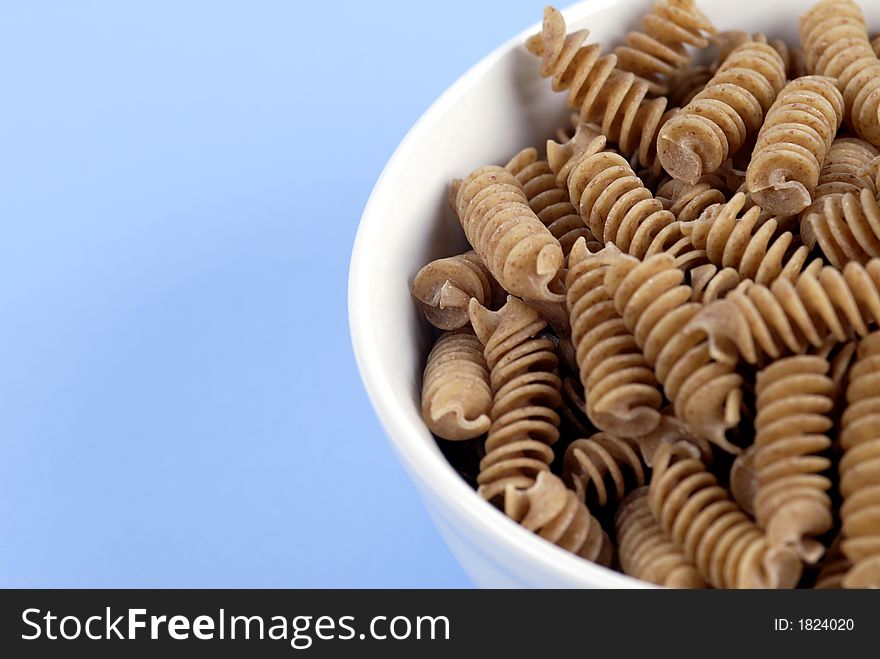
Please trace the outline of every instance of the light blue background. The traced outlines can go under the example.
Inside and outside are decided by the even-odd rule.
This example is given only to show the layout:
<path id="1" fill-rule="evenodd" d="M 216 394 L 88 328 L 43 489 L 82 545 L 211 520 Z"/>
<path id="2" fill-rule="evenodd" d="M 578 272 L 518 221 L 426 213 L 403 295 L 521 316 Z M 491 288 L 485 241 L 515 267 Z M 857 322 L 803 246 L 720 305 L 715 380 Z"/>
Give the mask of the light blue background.
<path id="1" fill-rule="evenodd" d="M 443 544 L 378 426 L 356 371 L 348 335 L 346 300 L 348 262 L 359 216 L 382 166 L 414 121 L 449 84 L 498 44 L 540 18 L 543 3 L 532 0 L 447 0 L 435 3 L 361 2 L 3 2 L 0 13 L 0 448 L 0 584 L 12 586 L 465 586 L 470 583 Z"/>

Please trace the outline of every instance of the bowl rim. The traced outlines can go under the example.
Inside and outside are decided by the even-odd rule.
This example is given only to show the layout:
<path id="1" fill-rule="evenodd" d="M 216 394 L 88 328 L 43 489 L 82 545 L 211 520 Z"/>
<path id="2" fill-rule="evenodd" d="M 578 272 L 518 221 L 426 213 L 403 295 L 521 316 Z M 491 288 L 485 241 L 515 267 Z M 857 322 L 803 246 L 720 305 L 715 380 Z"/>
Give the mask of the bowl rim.
<path id="1" fill-rule="evenodd" d="M 439 451 L 433 452 L 422 441 L 409 441 L 416 429 L 398 410 L 400 403 L 383 371 L 375 336 L 367 319 L 370 314 L 369 293 L 370 247 L 381 239 L 379 227 L 380 210 L 393 191 L 389 180 L 397 176 L 398 163 L 406 160 L 422 137 L 442 114 L 468 89 L 477 84 L 482 76 L 514 48 L 521 47 L 527 37 L 541 30 L 540 20 L 505 42 L 473 66 L 440 95 L 414 124 L 390 157 L 376 182 L 362 214 L 354 242 L 349 270 L 348 291 L 349 330 L 359 373 L 375 412 L 398 457 L 438 502 L 443 502 L 472 526 L 490 534 L 497 543 L 527 561 L 539 564 L 545 572 L 554 574 L 574 587 L 627 588 L 653 588 L 657 586 L 586 560 L 558 547 L 523 528 L 480 497 L 451 466 Z M 568 20 L 579 21 L 622 0 L 583 0 L 562 10 Z"/>

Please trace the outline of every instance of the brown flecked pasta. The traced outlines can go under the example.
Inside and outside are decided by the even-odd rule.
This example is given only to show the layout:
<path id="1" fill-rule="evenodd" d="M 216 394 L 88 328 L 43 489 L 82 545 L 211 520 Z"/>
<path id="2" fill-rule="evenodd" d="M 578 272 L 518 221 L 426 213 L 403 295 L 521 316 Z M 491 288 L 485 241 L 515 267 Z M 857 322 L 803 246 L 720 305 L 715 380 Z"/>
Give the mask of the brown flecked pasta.
<path id="1" fill-rule="evenodd" d="M 642 17 L 642 32 L 632 31 L 626 35 L 625 45 L 615 48 L 618 68 L 635 74 L 648 82 L 650 94 L 665 95 L 669 90 L 668 80 L 676 72 L 690 63 L 692 57 L 685 46 L 692 46 L 700 49 L 708 47 L 709 42 L 705 35 L 717 32 L 711 22 L 697 7 L 694 0 L 657 0 L 649 12 Z"/>
<path id="2" fill-rule="evenodd" d="M 729 267 L 720 268 L 714 264 L 710 263 L 693 268 L 689 272 L 689 283 L 692 289 L 692 301 L 708 304 L 716 300 L 722 299 L 731 291 L 741 284 L 743 278 L 735 268 Z"/>
<path id="3" fill-rule="evenodd" d="M 475 298 L 485 306 L 494 307 L 500 289 L 492 276 L 475 252 L 469 251 L 460 255 L 439 259 L 427 264 L 419 271 L 414 279 L 411 289 L 412 294 L 419 302 L 428 321 L 437 328 L 444 330 L 454 330 L 469 324 L 468 307 L 471 298 Z"/>
<path id="4" fill-rule="evenodd" d="M 572 491 L 567 489 L 559 477 L 547 471 L 542 471 L 537 476 L 534 483 L 524 490 L 508 484 L 504 498 L 504 510 L 507 515 L 527 529 L 552 543 L 577 555 L 602 565 L 608 565 L 611 561 L 613 551 L 611 541 L 599 523 Z"/>
<path id="5" fill-rule="evenodd" d="M 847 404 L 841 423 L 840 443 L 844 452 L 839 465 L 840 481 L 839 487 L 843 500 L 840 512 L 843 532 L 842 552 L 853 565 L 842 580 L 845 588 L 880 588 L 880 332 L 873 332 L 859 344 L 857 359 L 850 372 L 850 378 L 846 396 Z"/>
<path id="6" fill-rule="evenodd" d="M 734 502 L 697 457 L 693 448 L 679 444 L 661 446 L 656 456 L 649 491 L 649 504 L 654 515 L 671 540 L 697 568 L 708 584 L 716 588 L 790 588 L 795 586 L 800 578 L 802 567 L 800 559 L 788 548 L 771 546 L 762 532 Z"/>
<path id="7" fill-rule="evenodd" d="M 490 425 L 489 413 L 492 403 L 492 393 L 489 382 L 489 371 L 483 356 L 482 344 L 469 328 L 444 333 L 437 341 L 429 354 L 423 378 L 421 402 L 422 416 L 429 429 L 436 435 L 449 440 L 462 440 L 477 437 L 487 432 Z"/>
<path id="8" fill-rule="evenodd" d="M 656 138 L 659 128 L 669 117 L 666 97 L 647 98 L 650 85 L 636 75 L 617 68 L 617 58 L 614 54 L 601 55 L 601 47 L 595 44 L 583 45 L 589 34 L 589 30 L 578 30 L 566 36 L 566 25 L 561 13 L 552 6 L 545 9 L 542 31 L 529 39 L 525 45 L 531 53 L 542 58 L 541 77 L 552 77 L 553 91 L 568 91 L 568 105 L 579 111 L 582 121 L 598 124 L 603 135 L 619 145 L 621 152 L 626 155 L 637 153 L 639 162 L 644 168 L 656 165 Z"/>
<path id="9" fill-rule="evenodd" d="M 834 541 L 821 562 L 819 572 L 813 587 L 815 589 L 842 589 L 844 577 L 851 567 L 851 563 L 843 554 L 840 547 L 842 537 L 838 536 Z"/>
<path id="10" fill-rule="evenodd" d="M 750 41 L 769 44 L 778 53 L 783 61 L 787 79 L 792 80 L 806 75 L 802 51 L 797 48 L 792 48 L 784 41 L 780 39 L 768 39 L 762 32 L 750 34 L 744 31 L 735 30 L 721 32 L 713 36 L 713 40 L 719 48 L 719 52 L 716 62 L 716 68 L 738 47 Z"/>
<path id="11" fill-rule="evenodd" d="M 721 183 L 714 175 L 703 176 L 698 183 L 691 184 L 675 179 L 671 179 L 659 187 L 655 195 L 680 222 L 689 222 L 699 219 L 708 208 L 717 204 L 724 204 L 726 200 Z"/>
<path id="12" fill-rule="evenodd" d="M 527 148 L 520 152 L 504 167 L 513 174 L 522 185 L 530 206 L 538 218 L 559 242 L 566 258 L 577 238 L 584 237 L 587 242 L 594 240 L 592 235 L 571 203 L 566 187 L 557 185 L 556 178 L 547 161 L 538 159 L 537 151 L 533 148 Z"/>
<path id="13" fill-rule="evenodd" d="M 572 340 L 575 346 L 580 379 L 585 391 L 588 417 L 597 428 L 620 436 L 635 436 L 650 432 L 659 422 L 662 397 L 652 371 L 633 336 L 616 310 L 611 296 L 604 286 L 606 266 L 605 258 L 591 255 L 583 241 L 578 241 L 572 250 L 567 277 L 567 301 L 571 316 Z"/>
<path id="14" fill-rule="evenodd" d="M 681 231 L 690 238 L 695 249 L 704 250 L 710 262 L 721 268 L 732 267 L 742 276 L 758 283 L 769 284 L 781 276 L 793 281 L 805 269 L 815 272 L 822 267 L 821 259 L 815 259 L 807 266 L 811 250 L 801 244 L 799 239 L 789 231 L 779 232 L 776 220 L 771 218 L 761 222 L 761 209 L 755 205 L 741 216 L 746 200 L 746 196 L 738 192 L 730 201 L 713 209 L 698 220 L 682 224 Z"/>
<path id="15" fill-rule="evenodd" d="M 698 93 L 703 90 L 714 74 L 714 69 L 706 65 L 698 65 L 681 68 L 669 78 L 667 97 L 671 106 L 676 107 L 685 107 Z"/>
<path id="16" fill-rule="evenodd" d="M 742 356 L 748 363 L 756 363 L 760 355 L 776 359 L 787 354 L 804 354 L 809 345 L 819 349 L 830 339 L 843 343 L 847 342 L 853 334 L 863 338 L 868 332 L 868 325 L 880 323 L 880 259 L 873 259 L 864 266 L 856 263 L 847 263 L 842 272 L 831 266 L 823 267 L 818 273 L 804 272 L 794 282 L 780 277 L 768 286 L 747 281 L 714 305 L 731 306 L 737 310 L 728 314 L 727 338 L 736 345 Z"/>
<path id="17" fill-rule="evenodd" d="M 479 494 L 491 502 L 506 492 L 509 486 L 520 489 L 531 487 L 540 472 L 548 470 L 553 458 L 552 446 L 558 439 L 560 418 L 556 410 L 561 404 L 561 381 L 556 371 L 558 362 L 553 339 L 541 335 L 547 326 L 535 310 L 519 299 L 513 297 L 497 312 L 489 311 L 475 300 L 470 303 L 471 324 L 484 347 L 484 355 L 490 371 L 490 381 L 493 400 L 490 412 L 491 423 L 486 440 L 486 455 L 481 461 L 478 479 Z"/>
<path id="18" fill-rule="evenodd" d="M 827 434 L 833 425 L 829 415 L 835 406 L 832 399 L 833 387 L 827 359 L 817 355 L 802 355 L 780 359 L 758 372 L 756 385 L 755 450 L 753 462 L 756 477 L 754 499 L 755 514 L 758 525 L 765 530 L 770 545 L 789 547 L 808 563 L 817 563 L 826 548 L 815 539 L 832 528 L 832 504 L 828 492 L 832 483 L 823 473 L 831 467 L 831 461 L 825 454 L 832 444 Z"/>
<path id="19" fill-rule="evenodd" d="M 657 152 L 663 168 L 675 178 L 695 184 L 704 173 L 716 172 L 728 157 L 736 153 L 745 143 L 749 134 L 757 133 L 767 112 L 785 83 L 784 62 L 771 45 L 749 42 L 737 48 L 726 58 L 705 88 L 684 108 L 664 124 L 657 139 Z"/>
<path id="20" fill-rule="evenodd" d="M 845 101 L 831 79 L 818 76 L 806 76 L 787 83 L 768 112 L 760 131 L 747 171 L 746 180 L 750 194 L 757 204 L 770 213 L 781 215 L 793 215 L 806 209 L 812 202 L 812 195 L 818 185 L 822 166 L 842 121 Z"/>
<path id="21" fill-rule="evenodd" d="M 670 588 L 706 588 L 706 583 L 694 564 L 671 541 L 651 512 L 648 496 L 649 487 L 640 487 L 629 494 L 619 505 L 615 518 L 619 560 L 624 573 L 637 578 Z"/>
<path id="22" fill-rule="evenodd" d="M 816 232 L 826 230 L 816 224 L 822 222 L 822 216 L 826 211 L 826 201 L 831 198 L 837 204 L 844 193 L 859 194 L 862 189 L 868 189 L 875 195 L 877 191 L 875 180 L 867 173 L 872 161 L 880 155 L 880 151 L 869 143 L 857 138 L 839 137 L 834 142 L 829 150 L 822 168 L 818 186 L 813 196 L 813 204 L 801 214 L 800 233 L 803 241 L 810 249 L 816 245 Z"/>
<path id="23" fill-rule="evenodd" d="M 742 379 L 730 361 L 718 361 L 711 335 L 707 329 L 713 325 L 713 317 L 705 315 L 695 323 L 703 310 L 703 304 L 691 301 L 693 290 L 683 282 L 684 274 L 676 265 L 674 257 L 668 254 L 656 254 L 643 261 L 622 254 L 611 262 L 605 274 L 604 284 L 626 326 L 633 334 L 647 361 L 654 369 L 654 373 L 674 407 L 676 416 L 687 423 L 697 434 L 729 452 L 738 452 L 738 448 L 730 443 L 725 436 L 726 431 L 738 423 L 742 392 Z"/>
<path id="24" fill-rule="evenodd" d="M 832 265 L 841 270 L 850 261 L 865 263 L 872 258 L 880 256 L 880 204 L 869 189 L 862 189 L 858 196 L 852 193 L 847 193 L 839 197 L 826 199 L 823 212 L 814 215 L 811 224 L 819 248 Z"/>
<path id="25" fill-rule="evenodd" d="M 565 450 L 563 472 L 563 480 L 591 510 L 597 510 L 619 501 L 631 490 L 645 484 L 645 471 L 635 441 L 622 438 L 600 431 L 590 437 L 576 440 Z"/>
<path id="26" fill-rule="evenodd" d="M 754 505 L 755 501 L 755 493 L 757 486 L 757 475 L 754 463 L 757 447 L 753 444 L 737 456 L 731 467 L 729 479 L 729 489 L 732 497 L 741 509 L 754 519 L 755 515 Z"/>
<path id="27" fill-rule="evenodd" d="M 870 43 L 864 17 L 858 4 L 852 0 L 819 0 L 801 19 L 800 32 L 806 67 L 810 73 L 835 78 L 845 101 L 845 119 L 858 135 L 876 146 L 880 146 L 880 62 Z"/>
<path id="28" fill-rule="evenodd" d="M 453 182 L 453 192 L 457 213 L 468 240 L 496 280 L 511 294 L 546 302 L 560 302 L 565 298 L 560 289 L 559 277 L 564 264 L 564 256 L 560 244 L 533 212 L 521 185 L 511 173 L 501 167 L 491 166 L 475 170 L 465 180 Z"/>

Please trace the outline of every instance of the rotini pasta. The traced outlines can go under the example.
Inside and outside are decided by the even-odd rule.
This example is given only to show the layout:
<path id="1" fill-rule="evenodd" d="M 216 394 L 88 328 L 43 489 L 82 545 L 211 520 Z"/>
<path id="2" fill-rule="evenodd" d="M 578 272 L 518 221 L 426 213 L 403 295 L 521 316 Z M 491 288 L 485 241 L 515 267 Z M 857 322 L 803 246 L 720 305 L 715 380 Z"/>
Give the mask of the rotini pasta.
<path id="1" fill-rule="evenodd" d="M 778 53 L 769 45 L 755 42 L 749 42 L 737 48 L 726 58 L 705 88 L 684 108 L 664 124 L 657 139 L 657 152 L 663 168 L 675 178 L 695 184 L 704 173 L 715 172 L 729 156 L 734 154 L 743 146 L 749 134 L 757 133 L 767 112 L 785 83 L 784 63 Z"/>
<path id="2" fill-rule="evenodd" d="M 567 448 L 564 458 L 563 479 L 588 506 L 589 510 L 597 510 L 620 500 L 633 489 L 645 484 L 645 471 L 634 440 L 626 440 L 607 433 L 599 432 L 590 437 L 576 440 Z"/>
<path id="3" fill-rule="evenodd" d="M 781 215 L 793 215 L 806 209 L 812 203 L 812 195 L 818 185 L 823 162 L 841 124 L 844 110 L 844 100 L 831 79 L 818 76 L 806 76 L 787 83 L 768 112 L 760 131 L 747 171 L 746 180 L 749 192 L 757 204 L 770 213 Z"/>
<path id="4" fill-rule="evenodd" d="M 816 589 L 842 589 L 844 577 L 851 567 L 851 563 L 843 554 L 840 547 L 841 541 L 840 535 L 834 541 L 822 561 L 813 588 Z"/>
<path id="5" fill-rule="evenodd" d="M 548 470 L 553 458 L 552 446 L 558 439 L 560 418 L 556 410 L 561 404 L 561 381 L 556 371 L 558 362 L 553 340 L 540 335 L 547 326 L 534 309 L 512 296 L 498 312 L 489 311 L 475 300 L 470 303 L 470 317 L 475 332 L 484 346 L 484 355 L 490 371 L 490 381 L 493 400 L 490 412 L 491 423 L 486 440 L 486 455 L 480 463 L 479 493 L 491 502 L 504 494 L 509 486 L 520 489 L 531 487 L 540 472 Z"/>
<path id="6" fill-rule="evenodd" d="M 583 241 L 578 241 L 572 251 L 567 278 L 567 298 L 571 316 L 572 339 L 576 349 L 576 358 L 587 402 L 587 413 L 594 426 L 607 432 L 625 436 L 641 435 L 650 431 L 659 423 L 662 398 L 652 371 L 623 320 L 616 311 L 611 296 L 606 290 L 603 283 L 607 266 L 603 257 L 590 255 Z"/>
<path id="7" fill-rule="evenodd" d="M 814 539 L 832 528 L 831 498 L 828 494 L 832 482 L 822 473 L 830 468 L 831 462 L 825 454 L 832 444 L 827 434 L 833 425 L 829 415 L 833 408 L 833 382 L 828 375 L 829 363 L 823 356 L 803 355 L 780 359 L 758 373 L 756 387 L 755 450 L 753 461 L 755 476 L 754 508 L 758 525 L 765 529 L 770 545 L 790 547 L 807 563 L 816 563 L 824 552 L 824 546 Z"/>
<path id="8" fill-rule="evenodd" d="M 653 514 L 672 541 L 698 569 L 708 584 L 716 588 L 789 588 L 795 586 L 800 578 L 802 567 L 800 559 L 788 548 L 771 546 L 762 532 L 732 500 L 688 445 L 661 445 L 656 456 L 649 489 L 649 503 Z"/>
<path id="9" fill-rule="evenodd" d="M 713 175 L 704 176 L 697 184 L 691 184 L 675 179 L 671 179 L 659 187 L 655 195 L 680 222 L 689 222 L 699 219 L 708 208 L 717 204 L 724 204 L 727 200 L 721 189 L 723 185 L 719 179 Z"/>
<path id="10" fill-rule="evenodd" d="M 672 543 L 651 512 L 648 499 L 648 487 L 642 487 L 633 491 L 621 502 L 616 514 L 615 522 L 620 564 L 624 573 L 659 585 L 674 588 L 706 588 L 706 582 L 692 562 Z"/>
<path id="11" fill-rule="evenodd" d="M 490 166 L 475 170 L 463 181 L 453 183 L 453 192 L 457 213 L 469 241 L 496 280 L 511 294 L 546 302 L 561 302 L 564 298 L 559 277 L 564 264 L 564 256 L 560 244 L 533 212 L 521 185 L 511 173 L 500 167 Z"/>
<path id="12" fill-rule="evenodd" d="M 422 415 L 425 422 L 434 434 L 448 440 L 459 440 L 477 437 L 488 431 L 490 423 L 489 414 L 492 403 L 492 393 L 489 382 L 489 371 L 486 364 L 479 340 L 469 328 L 444 333 L 436 342 L 428 357 L 423 379 L 422 392 Z"/>
<path id="13" fill-rule="evenodd" d="M 858 196 L 848 193 L 838 197 L 826 199 L 823 212 L 814 215 L 811 224 L 819 247 L 832 265 L 841 269 L 849 262 L 865 263 L 872 258 L 880 256 L 880 205 L 869 189 L 862 189 Z"/>
<path id="14" fill-rule="evenodd" d="M 542 31 L 529 39 L 526 46 L 531 53 L 542 58 L 541 77 L 552 77 L 553 91 L 568 91 L 568 104 L 579 111 L 582 121 L 595 123 L 600 126 L 602 134 L 619 145 L 621 152 L 627 155 L 637 153 L 639 163 L 644 167 L 656 166 L 656 137 L 660 127 L 668 118 L 666 97 L 647 98 L 650 84 L 635 75 L 617 68 L 617 58 L 614 54 L 601 55 L 601 47 L 597 45 L 583 45 L 590 33 L 586 30 L 580 30 L 567 35 L 565 22 L 560 12 L 551 6 L 545 10 Z"/>
<path id="15" fill-rule="evenodd" d="M 469 251 L 460 255 L 436 260 L 426 265 L 419 271 L 414 279 L 411 289 L 412 294 L 419 302 L 426 317 L 431 324 L 442 330 L 454 330 L 469 324 L 468 307 L 471 298 L 475 298 L 483 305 L 494 308 L 499 299 L 500 289 L 492 276 L 475 252 Z"/>
<path id="16" fill-rule="evenodd" d="M 852 0 L 820 0 L 802 17 L 800 31 L 806 67 L 811 74 L 826 76 L 837 79 L 837 86 L 845 100 L 845 119 L 858 135 L 876 146 L 880 146 L 880 60 L 874 52 L 869 40 L 864 17 L 857 3 Z"/>
<path id="17" fill-rule="evenodd" d="M 844 453 L 839 465 L 840 479 L 839 487 L 843 500 L 840 512 L 843 526 L 842 552 L 853 565 L 843 578 L 843 585 L 848 588 L 880 588 L 880 483 L 880 332 L 874 332 L 863 340 L 859 346 L 857 359 L 851 370 L 847 394 L 847 404 L 841 423 L 840 443 Z"/>
<path id="18" fill-rule="evenodd" d="M 509 517 L 537 535 L 577 555 L 602 565 L 609 565 L 613 552 L 611 542 L 599 523 L 572 491 L 567 489 L 557 475 L 542 470 L 537 476 L 534 483 L 524 490 L 509 484 L 504 497 L 504 510 Z"/>
<path id="19" fill-rule="evenodd" d="M 642 20 L 642 32 L 631 31 L 626 36 L 626 45 L 615 48 L 618 68 L 635 74 L 648 82 L 650 94 L 665 95 L 669 90 L 668 81 L 676 72 L 689 64 L 692 57 L 685 47 L 706 48 L 710 43 L 704 34 L 712 34 L 717 31 L 707 17 L 699 11 L 693 0 L 658 0 Z"/>

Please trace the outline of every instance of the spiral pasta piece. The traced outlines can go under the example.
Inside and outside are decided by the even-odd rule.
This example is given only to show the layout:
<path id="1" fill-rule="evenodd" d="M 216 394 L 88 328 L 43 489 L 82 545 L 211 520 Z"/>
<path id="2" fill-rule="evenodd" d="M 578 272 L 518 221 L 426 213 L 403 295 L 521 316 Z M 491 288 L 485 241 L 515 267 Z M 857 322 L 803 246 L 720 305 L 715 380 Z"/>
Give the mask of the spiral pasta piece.
<path id="1" fill-rule="evenodd" d="M 663 202 L 665 207 L 681 222 L 689 222 L 699 219 L 707 209 L 717 204 L 723 204 L 727 201 L 724 194 L 725 182 L 713 174 L 703 176 L 696 184 L 691 184 L 675 179 L 670 179 L 658 187 L 655 196 Z"/>
<path id="2" fill-rule="evenodd" d="M 606 566 L 611 563 L 612 551 L 611 541 L 599 523 L 572 491 L 567 489 L 559 477 L 547 471 L 542 471 L 528 488 L 521 490 L 509 484 L 504 497 L 504 510 L 507 515 L 527 529 L 554 544 L 581 557 Z"/>
<path id="3" fill-rule="evenodd" d="M 563 479 L 576 493 L 579 499 L 585 502 L 591 510 L 597 510 L 619 501 L 634 488 L 643 486 L 645 482 L 645 470 L 638 452 L 638 447 L 634 440 L 627 440 L 607 433 L 599 432 L 588 438 L 582 438 L 574 441 L 567 449 L 564 456 Z"/>
<path id="4" fill-rule="evenodd" d="M 840 269 L 851 261 L 865 263 L 872 258 L 880 256 L 880 205 L 869 189 L 862 189 L 858 196 L 848 193 L 838 197 L 826 199 L 824 211 L 813 216 L 811 223 L 818 245 L 831 264 Z"/>
<path id="5" fill-rule="evenodd" d="M 817 272 L 804 272 L 793 282 L 784 278 L 778 278 L 769 286 L 746 281 L 715 305 L 730 305 L 736 310 L 729 315 L 729 322 L 726 326 L 727 338 L 737 346 L 743 358 L 750 363 L 756 363 L 759 357 L 766 356 L 776 359 L 785 354 L 804 354 L 808 346 L 819 348 L 830 339 L 843 343 L 850 339 L 851 334 L 862 337 L 868 333 L 868 325 L 880 323 L 880 259 L 873 259 L 863 266 L 854 262 L 846 265 L 842 272 L 831 266 L 823 268 Z"/>
<path id="6" fill-rule="evenodd" d="M 611 296 L 604 286 L 604 279 L 607 266 L 603 257 L 595 257 L 589 253 L 583 241 L 578 241 L 572 250 L 566 284 L 572 332 L 581 382 L 585 392 L 588 417 L 597 428 L 622 436 L 635 436 L 651 431 L 659 422 L 662 397 L 652 371 L 633 336 L 616 310 Z"/>
<path id="7" fill-rule="evenodd" d="M 562 384 L 562 404 L 559 409 L 563 425 L 567 424 L 567 429 L 572 433 L 571 437 L 575 438 L 587 436 L 593 432 L 593 427 L 587 415 L 583 387 L 577 379 L 572 377 L 565 377 Z"/>
<path id="8" fill-rule="evenodd" d="M 695 249 L 704 250 L 710 262 L 722 268 L 732 267 L 744 278 L 751 279 L 758 283 L 769 284 L 781 276 L 793 281 L 807 266 L 809 251 L 790 231 L 779 232 L 776 220 L 772 218 L 761 222 L 761 208 L 754 206 L 739 217 L 746 203 L 746 196 L 738 192 L 730 201 L 713 209 L 696 221 L 684 223 L 681 228 L 683 233 L 689 237 Z M 816 271 L 822 266 L 822 261 L 816 258 L 809 266 L 810 271 Z"/>
<path id="9" fill-rule="evenodd" d="M 753 42 L 749 42 L 737 48 L 726 58 L 705 88 L 684 108 L 664 124 L 657 139 L 657 152 L 663 168 L 675 178 L 695 184 L 704 173 L 716 172 L 728 157 L 736 153 L 745 143 L 748 136 L 758 132 L 768 111 L 785 83 L 784 63 L 778 53 L 770 45 Z"/>
<path id="10" fill-rule="evenodd" d="M 503 495 L 509 486 L 521 489 L 531 487 L 539 473 L 548 469 L 553 459 L 552 445 L 558 440 L 560 419 L 556 410 L 561 404 L 561 381 L 556 371 L 558 362 L 552 339 L 540 335 L 547 325 L 533 308 L 515 297 L 511 297 L 498 312 L 489 311 L 475 300 L 470 303 L 471 324 L 484 347 L 484 355 L 490 371 L 490 381 L 493 400 L 490 412 L 491 423 L 485 443 L 486 453 L 480 464 L 478 480 L 480 494 L 490 502 Z"/>
<path id="11" fill-rule="evenodd" d="M 831 529 L 833 523 L 829 491 L 832 482 L 822 473 L 830 468 L 832 462 L 824 454 L 832 444 L 827 434 L 833 424 L 829 415 L 835 406 L 832 397 L 833 383 L 829 375 L 829 363 L 823 356 L 803 355 L 780 359 L 758 373 L 756 386 L 755 451 L 753 459 L 756 480 L 754 507 L 758 525 L 766 531 L 768 540 L 772 545 L 789 547 L 808 563 L 815 563 L 824 554 L 824 546 L 814 539 Z"/>
<path id="12" fill-rule="evenodd" d="M 665 95 L 669 92 L 668 80 L 676 72 L 690 63 L 691 57 L 685 45 L 705 49 L 710 43 L 703 33 L 712 34 L 716 31 L 710 20 L 699 10 L 693 0 L 658 0 L 642 20 L 642 32 L 631 31 L 626 36 L 625 45 L 615 48 L 618 68 L 635 74 L 648 82 L 650 94 Z"/>
<path id="13" fill-rule="evenodd" d="M 844 577 L 851 567 L 851 563 L 844 555 L 840 547 L 842 537 L 838 536 L 834 541 L 822 560 L 819 571 L 813 586 L 814 589 L 842 589 Z"/>
<path id="14" fill-rule="evenodd" d="M 489 307 L 494 306 L 499 296 L 499 287 L 490 273 L 475 252 L 469 251 L 459 255 L 435 260 L 427 264 L 419 271 L 414 279 L 411 289 L 412 294 L 418 301 L 428 321 L 434 326 L 443 330 L 454 330 L 469 324 L 468 307 L 471 298 L 475 298 L 482 304 Z"/>
<path id="15" fill-rule="evenodd" d="M 477 169 L 462 181 L 453 182 L 452 192 L 457 213 L 468 240 L 499 284 L 511 294 L 546 302 L 561 302 L 565 296 L 557 290 L 561 288 L 560 273 L 564 264 L 564 256 L 560 244 L 532 210 L 522 187 L 514 176 L 504 168 L 491 166 Z"/>
<path id="16" fill-rule="evenodd" d="M 840 487 L 843 503 L 840 511 L 843 528 L 842 552 L 853 565 L 842 580 L 845 588 L 880 588 L 880 332 L 874 332 L 862 341 L 858 349 L 857 359 L 850 372 L 850 379 L 846 395 L 847 405 L 841 421 L 840 445 L 844 452 L 839 465 Z"/>
<path id="17" fill-rule="evenodd" d="M 668 82 L 668 90 L 667 97 L 671 106 L 678 107 L 685 107 L 698 93 L 702 91 L 714 75 L 714 69 L 706 65 L 697 65 L 682 68 L 672 74 Z"/>
<path id="18" fill-rule="evenodd" d="M 619 560 L 624 573 L 637 578 L 670 588 L 705 588 L 706 584 L 696 567 L 671 541 L 654 517 L 649 504 L 648 487 L 640 487 L 632 492 L 620 503 L 615 518 Z"/>
<path id="19" fill-rule="evenodd" d="M 595 240 L 570 201 L 567 188 L 557 185 L 556 176 L 547 161 L 538 159 L 537 152 L 534 148 L 527 148 L 519 153 L 504 167 L 513 174 L 522 185 L 530 206 L 539 219 L 559 242 L 566 258 L 577 238 L 584 237 L 587 242 Z"/>
<path id="20" fill-rule="evenodd" d="M 735 372 L 735 359 L 718 360 L 717 344 L 713 342 L 714 324 L 728 322 L 725 318 L 703 314 L 703 304 L 691 301 L 693 290 L 683 282 L 685 275 L 676 265 L 674 257 L 668 254 L 656 254 L 641 262 L 632 257 L 621 255 L 610 264 L 606 272 L 604 283 L 628 329 L 632 332 L 648 363 L 653 366 L 656 378 L 663 386 L 667 397 L 673 404 L 676 416 L 688 423 L 698 435 L 731 452 L 740 450 L 726 439 L 725 432 L 738 423 L 742 394 L 742 377 Z"/>
<path id="21" fill-rule="evenodd" d="M 552 77 L 552 90 L 557 91 L 568 91 L 568 104 L 579 111 L 582 121 L 598 124 L 603 135 L 618 145 L 624 155 L 637 153 L 639 163 L 644 167 L 657 167 L 655 142 L 660 126 L 668 119 L 667 106 L 668 102 L 665 97 L 647 98 L 650 84 L 634 74 L 617 69 L 617 55 L 601 55 L 601 48 L 598 44 L 583 45 L 589 34 L 589 30 L 579 30 L 566 35 L 566 25 L 561 13 L 553 7 L 548 7 L 544 13 L 542 31 L 528 39 L 526 46 L 531 53 L 542 58 L 541 76 Z"/>
<path id="22" fill-rule="evenodd" d="M 454 440 L 470 439 L 481 435 L 488 431 L 490 423 L 489 413 L 492 403 L 492 393 L 489 382 L 489 371 L 483 355 L 482 345 L 477 337 L 468 328 L 444 333 L 437 341 L 429 354 L 423 378 L 421 405 L 423 419 L 433 433 L 445 439 Z"/>
<path id="23" fill-rule="evenodd" d="M 790 82 L 784 87 L 771 107 L 762 126 L 747 170 L 746 179 L 750 195 L 761 208 L 773 214 L 792 215 L 801 212 L 811 204 L 813 194 L 819 183 L 822 165 L 842 122 L 845 101 L 831 79 L 818 76 L 806 76 Z"/>
<path id="24" fill-rule="evenodd" d="M 661 445 L 657 453 L 649 489 L 649 504 L 654 515 L 671 540 L 697 568 L 707 583 L 716 588 L 793 588 L 800 578 L 802 567 L 800 559 L 788 548 L 771 546 L 762 532 L 734 502 L 697 457 L 693 449 L 679 445 Z"/>
<path id="25" fill-rule="evenodd" d="M 802 17 L 800 31 L 806 67 L 810 73 L 835 78 L 845 101 L 845 120 L 859 136 L 880 147 L 880 60 L 874 52 L 868 37 L 864 16 L 858 4 L 852 0 L 820 0 Z"/>

